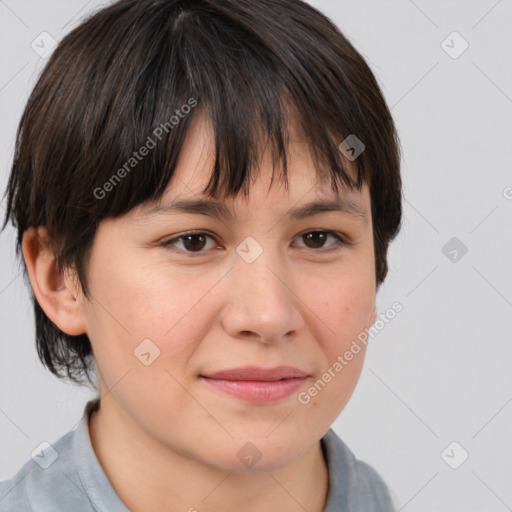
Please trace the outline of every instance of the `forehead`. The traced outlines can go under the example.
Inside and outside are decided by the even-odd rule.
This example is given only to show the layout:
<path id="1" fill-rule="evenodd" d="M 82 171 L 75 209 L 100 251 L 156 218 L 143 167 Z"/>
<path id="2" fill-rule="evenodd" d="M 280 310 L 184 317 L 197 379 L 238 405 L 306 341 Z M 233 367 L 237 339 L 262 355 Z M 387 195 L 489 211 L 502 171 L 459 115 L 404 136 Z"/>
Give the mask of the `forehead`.
<path id="1" fill-rule="evenodd" d="M 271 148 L 262 143 L 257 164 L 252 166 L 249 194 L 258 201 L 270 194 L 281 201 L 296 201 L 300 198 L 328 201 L 338 201 L 343 198 L 348 206 L 351 201 L 354 205 L 361 196 L 361 192 L 344 187 L 340 188 L 340 194 L 336 194 L 331 185 L 332 175 L 317 159 L 310 143 L 295 115 L 290 115 L 287 119 L 289 142 L 287 146 L 287 155 L 288 171 L 286 184 L 282 175 L 282 168 L 273 166 Z M 215 157 L 214 134 L 212 124 L 202 108 L 198 108 L 191 118 L 180 153 L 175 172 L 162 197 L 157 201 L 141 205 L 139 209 L 141 214 L 153 212 L 171 201 L 181 200 L 189 202 L 208 199 L 204 191 L 211 177 Z M 352 179 L 356 179 L 356 170 L 353 162 L 346 160 L 346 169 Z M 234 211 L 221 206 L 223 215 L 227 217 Z M 209 200 L 209 203 L 231 203 L 231 198 L 226 201 Z"/>

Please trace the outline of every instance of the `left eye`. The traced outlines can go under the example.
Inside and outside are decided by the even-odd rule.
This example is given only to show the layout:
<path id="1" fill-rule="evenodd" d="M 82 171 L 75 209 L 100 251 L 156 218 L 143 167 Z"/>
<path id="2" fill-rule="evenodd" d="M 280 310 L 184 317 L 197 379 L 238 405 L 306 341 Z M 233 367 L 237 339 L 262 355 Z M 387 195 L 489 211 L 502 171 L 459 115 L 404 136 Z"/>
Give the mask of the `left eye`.
<path id="1" fill-rule="evenodd" d="M 178 237 L 168 240 L 163 243 L 164 246 L 175 246 L 179 243 L 183 244 L 181 250 L 194 256 L 198 253 L 200 254 L 206 252 L 202 250 L 207 244 L 208 238 L 214 242 L 210 249 L 215 247 L 215 241 L 213 237 L 207 233 L 201 232 L 194 233 L 186 233 Z M 347 241 L 341 238 L 337 233 L 330 231 L 323 231 L 311 231 L 297 236 L 306 241 L 306 247 L 310 249 L 321 249 L 324 245 L 329 236 L 335 239 L 335 243 L 330 245 L 330 249 L 325 249 L 320 252 L 326 252 L 339 249 L 343 245 L 350 245 Z"/>
<path id="2" fill-rule="evenodd" d="M 306 240 L 313 245 L 307 248 L 317 249 L 322 247 L 329 236 L 335 239 L 335 243 L 328 247 L 334 247 L 334 249 L 327 249 L 330 250 L 338 249 L 342 245 L 349 244 L 347 242 L 334 232 L 328 231 L 311 231 L 298 236 Z"/>

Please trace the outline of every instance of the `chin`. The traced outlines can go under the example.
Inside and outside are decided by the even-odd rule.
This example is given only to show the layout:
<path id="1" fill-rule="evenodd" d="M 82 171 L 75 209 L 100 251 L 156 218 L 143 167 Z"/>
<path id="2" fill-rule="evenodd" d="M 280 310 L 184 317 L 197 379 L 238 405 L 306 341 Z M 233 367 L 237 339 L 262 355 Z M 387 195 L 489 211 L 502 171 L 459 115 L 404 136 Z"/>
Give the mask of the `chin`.
<path id="1" fill-rule="evenodd" d="M 253 436 L 248 435 L 227 441 L 223 446 L 217 445 L 219 451 L 211 456 L 217 461 L 213 464 L 227 471 L 239 473 L 256 473 L 280 470 L 292 463 L 310 448 L 305 442 L 304 438 L 295 439 L 284 431 L 280 434 L 272 433 L 268 437 L 262 436 Z"/>

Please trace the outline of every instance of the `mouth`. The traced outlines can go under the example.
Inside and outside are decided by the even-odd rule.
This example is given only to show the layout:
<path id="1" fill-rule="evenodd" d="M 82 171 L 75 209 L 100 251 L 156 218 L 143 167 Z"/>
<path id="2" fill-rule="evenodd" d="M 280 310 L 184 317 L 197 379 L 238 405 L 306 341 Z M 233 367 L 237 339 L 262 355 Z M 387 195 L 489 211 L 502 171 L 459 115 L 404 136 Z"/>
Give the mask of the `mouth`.
<path id="1" fill-rule="evenodd" d="M 248 367 L 233 368 L 212 373 L 204 373 L 200 375 L 201 379 L 210 386 L 219 391 L 253 403 L 267 403 L 276 402 L 289 396 L 298 390 L 309 377 L 308 373 L 300 369 L 288 366 L 281 366 L 268 369 L 252 366 Z"/>

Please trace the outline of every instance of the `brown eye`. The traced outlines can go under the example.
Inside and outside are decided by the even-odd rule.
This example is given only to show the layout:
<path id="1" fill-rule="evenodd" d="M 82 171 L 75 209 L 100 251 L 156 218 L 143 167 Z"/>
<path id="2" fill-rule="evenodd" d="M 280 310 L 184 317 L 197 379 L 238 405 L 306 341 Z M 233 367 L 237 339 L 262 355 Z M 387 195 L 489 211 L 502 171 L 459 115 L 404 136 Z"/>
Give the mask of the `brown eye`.
<path id="1" fill-rule="evenodd" d="M 180 236 L 169 240 L 163 243 L 164 246 L 175 246 L 183 252 L 188 253 L 195 253 L 200 254 L 207 251 L 209 249 L 203 250 L 207 245 L 208 239 L 210 239 L 214 242 L 214 240 L 212 236 L 205 233 L 186 233 Z M 179 243 L 182 246 L 178 246 Z M 213 247 L 215 245 L 213 242 Z"/>
<path id="2" fill-rule="evenodd" d="M 307 246 L 311 248 L 318 249 L 316 248 L 321 248 L 324 244 L 328 234 L 324 232 L 313 232 L 303 235 L 305 241 Z"/>
<path id="3" fill-rule="evenodd" d="M 206 237 L 203 235 L 192 234 L 194 235 L 189 235 L 182 237 L 184 247 L 189 251 L 200 251 L 205 246 L 206 242 Z"/>
<path id="4" fill-rule="evenodd" d="M 312 232 L 305 233 L 299 236 L 304 242 L 306 247 L 310 249 L 321 249 L 325 247 L 324 251 L 327 251 L 339 249 L 341 245 L 348 245 L 348 242 L 347 242 L 334 232 L 328 231 L 310 231 Z M 335 238 L 335 243 L 325 246 L 326 241 L 330 237 Z"/>

